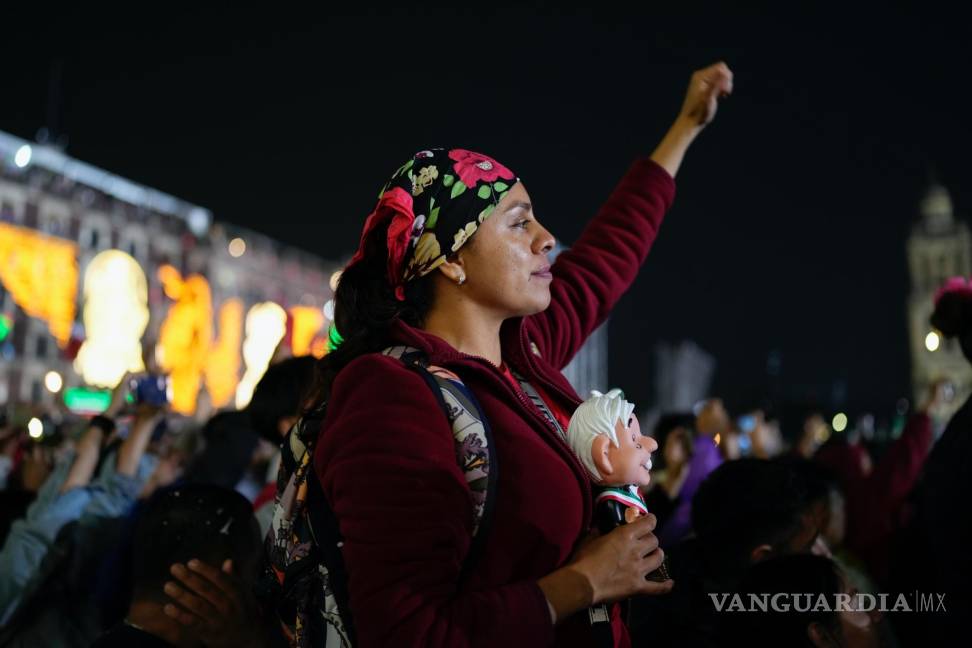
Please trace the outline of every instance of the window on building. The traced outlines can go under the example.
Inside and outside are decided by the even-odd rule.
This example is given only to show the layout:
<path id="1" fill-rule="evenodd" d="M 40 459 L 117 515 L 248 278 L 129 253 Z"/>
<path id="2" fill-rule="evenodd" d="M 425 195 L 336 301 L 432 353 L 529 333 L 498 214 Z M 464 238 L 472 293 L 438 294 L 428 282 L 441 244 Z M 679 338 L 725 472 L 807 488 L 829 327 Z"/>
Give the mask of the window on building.
<path id="1" fill-rule="evenodd" d="M 35 353 L 37 358 L 46 358 L 48 354 L 49 346 L 48 339 L 46 335 L 40 335 L 36 338 L 35 349 Z"/>
<path id="2" fill-rule="evenodd" d="M 14 222 L 14 208 L 12 204 L 6 201 L 0 201 L 0 221 L 9 222 Z"/>
<path id="3" fill-rule="evenodd" d="M 41 380 L 32 380 L 30 388 L 30 399 L 31 403 L 41 403 L 43 395 Z"/>
<path id="4" fill-rule="evenodd" d="M 92 249 L 97 249 L 99 246 L 100 233 L 98 229 L 93 228 L 88 231 L 87 241 L 83 242 L 86 246 Z"/>

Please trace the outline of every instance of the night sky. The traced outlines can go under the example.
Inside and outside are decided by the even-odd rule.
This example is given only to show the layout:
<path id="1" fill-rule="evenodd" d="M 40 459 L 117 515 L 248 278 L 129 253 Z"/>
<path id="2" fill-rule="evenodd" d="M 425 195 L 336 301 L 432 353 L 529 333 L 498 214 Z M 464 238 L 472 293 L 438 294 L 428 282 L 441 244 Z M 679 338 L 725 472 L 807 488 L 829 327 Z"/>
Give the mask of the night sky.
<path id="1" fill-rule="evenodd" d="M 611 380 L 637 403 L 651 404 L 655 342 L 691 339 L 718 358 L 714 390 L 737 406 L 768 393 L 767 359 L 775 349 L 781 362 L 777 387 L 788 398 L 887 414 L 910 389 L 905 307 L 908 285 L 904 242 L 932 173 L 949 188 L 960 218 L 972 203 L 968 22 L 939 8 L 815 12 L 712 9 L 697 2 L 675 9 L 404 9 L 325 15 L 247 11 L 127 16 L 83 11 L 5 18 L 0 129 L 31 140 L 45 123 L 68 138 L 68 154 L 214 210 L 217 219 L 238 223 L 329 258 L 349 256 L 381 183 L 412 152 L 436 145 L 483 150 L 517 171 L 531 194 L 539 219 L 569 245 L 636 155 L 648 155 L 676 114 L 691 71 L 722 58 L 735 71 L 735 92 L 691 151 L 678 178 L 678 196 L 640 278 L 614 312 L 611 324 Z M 63 60 L 58 111 L 48 111 L 52 61 Z"/>

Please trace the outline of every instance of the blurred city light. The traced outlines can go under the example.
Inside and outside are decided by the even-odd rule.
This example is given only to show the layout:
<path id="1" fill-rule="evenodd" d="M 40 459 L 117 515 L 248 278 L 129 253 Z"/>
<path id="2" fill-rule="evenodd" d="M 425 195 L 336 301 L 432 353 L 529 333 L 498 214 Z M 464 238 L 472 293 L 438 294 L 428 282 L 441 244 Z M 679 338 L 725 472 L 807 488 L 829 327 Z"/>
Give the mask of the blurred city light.
<path id="1" fill-rule="evenodd" d="M 330 278 L 329 284 L 332 291 L 336 291 L 339 283 L 342 272 L 343 271 L 339 270 L 333 273 Z"/>
<path id="2" fill-rule="evenodd" d="M 240 257 L 245 253 L 246 249 L 245 241 L 241 238 L 238 237 L 231 240 L 228 245 L 228 251 L 231 256 L 236 258 Z"/>
<path id="3" fill-rule="evenodd" d="M 928 333 L 925 339 L 925 345 L 927 350 L 931 352 L 935 351 L 939 348 L 940 344 L 940 336 L 935 332 L 933 331 Z"/>
<path id="4" fill-rule="evenodd" d="M 848 419 L 847 415 L 843 413 L 838 413 L 833 417 L 832 424 L 833 429 L 837 432 L 842 432 L 847 428 Z"/>
<path id="5" fill-rule="evenodd" d="M 83 318 L 86 337 L 73 364 L 86 383 L 101 387 L 114 388 L 126 372 L 135 372 L 144 370 L 141 339 L 150 319 L 148 304 L 148 284 L 144 273 L 136 260 L 120 250 L 108 250 L 93 257 L 85 272 L 83 292 L 84 298 Z"/>
<path id="6" fill-rule="evenodd" d="M 323 308 L 323 313 L 325 317 L 328 321 L 333 321 L 334 315 L 335 304 L 333 299 L 326 302 Z"/>
<path id="7" fill-rule="evenodd" d="M 58 237 L 49 236 L 31 229 L 0 221 L 0 281 L 15 303 L 23 309 L 27 315 L 45 321 L 61 349 L 68 343 L 74 323 L 77 297 L 78 269 L 76 243 Z"/>
<path id="8" fill-rule="evenodd" d="M 66 388 L 63 396 L 65 405 L 68 409 L 75 413 L 82 414 L 98 414 L 104 412 L 110 404 L 111 398 L 111 392 L 106 390 L 98 390 L 82 387 Z"/>
<path id="9" fill-rule="evenodd" d="M 35 439 L 39 439 L 43 434 L 43 424 L 38 418 L 34 417 L 29 420 L 27 427 L 29 436 Z"/>
<path id="10" fill-rule="evenodd" d="M 25 144 L 18 149 L 15 154 L 14 161 L 15 165 L 19 168 L 24 168 L 29 165 L 32 157 L 32 147 Z"/>
<path id="11" fill-rule="evenodd" d="M 315 337 L 320 331 L 324 324 L 324 317 L 321 309 L 307 306 L 294 306 L 289 311 L 292 318 L 292 332 L 291 349 L 294 356 L 304 356 L 312 353 L 312 343 Z"/>
<path id="12" fill-rule="evenodd" d="M 61 389 L 63 385 L 63 380 L 61 375 L 55 371 L 49 371 L 45 376 L 44 381 L 45 387 L 52 393 L 58 393 Z"/>
<path id="13" fill-rule="evenodd" d="M 268 367 L 278 345 L 286 333 L 287 321 L 287 314 L 282 307 L 273 302 L 265 302 L 254 305 L 248 312 L 245 321 L 245 338 L 242 348 L 243 357 L 246 367 L 244 375 L 237 386 L 236 397 L 236 407 L 241 410 L 249 403 L 256 385 Z"/>

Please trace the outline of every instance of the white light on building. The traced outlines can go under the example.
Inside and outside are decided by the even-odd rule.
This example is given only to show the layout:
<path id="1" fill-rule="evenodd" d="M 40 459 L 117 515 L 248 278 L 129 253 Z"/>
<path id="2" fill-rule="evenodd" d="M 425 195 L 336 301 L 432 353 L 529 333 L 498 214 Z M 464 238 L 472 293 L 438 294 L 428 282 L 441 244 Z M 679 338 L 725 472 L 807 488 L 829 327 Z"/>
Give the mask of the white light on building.
<path id="1" fill-rule="evenodd" d="M 35 439 L 39 439 L 43 434 L 43 424 L 38 418 L 34 417 L 29 420 L 27 427 L 29 436 Z"/>
<path id="2" fill-rule="evenodd" d="M 52 393 L 58 393 L 61 389 L 63 385 L 63 380 L 61 375 L 55 371 L 49 371 L 45 376 L 44 381 L 45 387 Z"/>
<path id="3" fill-rule="evenodd" d="M 832 424 L 833 429 L 837 432 L 842 432 L 846 429 L 848 421 L 848 417 L 843 413 L 838 413 L 833 417 Z"/>
<path id="4" fill-rule="evenodd" d="M 228 245 L 228 251 L 231 256 L 235 258 L 241 257 L 245 253 L 246 249 L 245 241 L 241 238 L 238 237 L 231 240 Z"/>
<path id="5" fill-rule="evenodd" d="M 18 168 L 24 168 L 29 165 L 32 157 L 32 146 L 24 144 L 15 152 L 14 162 Z"/>
<path id="6" fill-rule="evenodd" d="M 925 340 L 925 346 L 928 351 L 933 352 L 939 348 L 940 344 L 940 336 L 936 332 L 932 331 L 926 335 Z"/>
<path id="7" fill-rule="evenodd" d="M 335 304 L 333 299 L 326 302 L 323 308 L 324 315 L 329 321 L 333 321 L 334 317 Z"/>
<path id="8" fill-rule="evenodd" d="M 338 286 L 342 272 L 341 270 L 333 272 L 329 280 L 329 284 L 332 291 L 336 291 Z"/>

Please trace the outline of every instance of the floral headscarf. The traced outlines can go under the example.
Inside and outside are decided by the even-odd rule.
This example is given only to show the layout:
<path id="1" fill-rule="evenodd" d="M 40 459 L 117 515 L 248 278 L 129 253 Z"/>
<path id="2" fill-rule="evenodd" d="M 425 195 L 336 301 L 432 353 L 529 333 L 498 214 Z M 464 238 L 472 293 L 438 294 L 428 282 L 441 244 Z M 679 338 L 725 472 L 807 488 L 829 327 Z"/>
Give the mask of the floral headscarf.
<path id="1" fill-rule="evenodd" d="M 388 254 L 388 278 L 398 300 L 404 300 L 404 285 L 409 281 L 426 275 L 444 262 L 448 255 L 456 252 L 474 233 L 518 179 L 508 168 L 485 155 L 461 149 L 435 149 L 421 151 L 400 167 L 380 192 L 377 205 L 366 221 L 358 250 L 348 265 L 353 265 L 364 257 L 364 242 L 373 229 L 389 221 L 387 242 Z"/>

